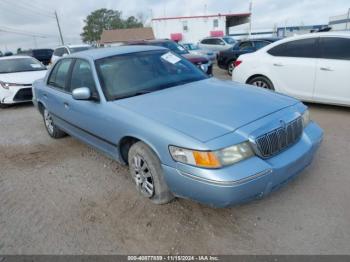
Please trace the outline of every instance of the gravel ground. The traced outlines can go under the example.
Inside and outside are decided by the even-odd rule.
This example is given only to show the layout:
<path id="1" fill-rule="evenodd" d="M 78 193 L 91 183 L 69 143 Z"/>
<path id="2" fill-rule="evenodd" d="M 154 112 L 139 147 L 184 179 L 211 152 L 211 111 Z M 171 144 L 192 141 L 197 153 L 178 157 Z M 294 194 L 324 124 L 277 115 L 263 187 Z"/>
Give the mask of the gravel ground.
<path id="1" fill-rule="evenodd" d="M 313 164 L 299 177 L 277 192 L 262 200 L 227 209 L 214 209 L 186 200 L 176 200 L 167 205 L 157 206 L 138 196 L 130 179 L 126 168 L 112 161 L 101 154 L 70 137 L 54 140 L 47 135 L 40 114 L 30 105 L 22 105 L 8 108 L 0 111 L 0 254 L 176 254 L 180 253 L 243 254 L 350 254 L 350 163 L 349 159 L 350 143 L 350 109 L 330 106 L 310 105 L 312 116 L 325 130 L 324 142 Z M 217 76 L 225 78 L 225 72 L 217 71 Z"/>

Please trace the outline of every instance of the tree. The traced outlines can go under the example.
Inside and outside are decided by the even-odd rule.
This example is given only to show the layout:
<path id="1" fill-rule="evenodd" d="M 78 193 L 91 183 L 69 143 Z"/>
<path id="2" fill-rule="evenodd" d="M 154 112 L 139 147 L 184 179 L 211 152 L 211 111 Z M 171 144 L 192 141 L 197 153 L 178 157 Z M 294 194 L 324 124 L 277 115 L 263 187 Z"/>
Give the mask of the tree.
<path id="1" fill-rule="evenodd" d="M 125 21 L 122 17 L 122 12 L 116 10 L 112 10 L 103 8 L 94 11 L 84 20 L 85 24 L 82 31 L 81 36 L 83 41 L 89 43 L 94 44 L 99 41 L 103 30 L 130 28 L 143 27 L 143 23 L 133 16 L 128 17 Z"/>

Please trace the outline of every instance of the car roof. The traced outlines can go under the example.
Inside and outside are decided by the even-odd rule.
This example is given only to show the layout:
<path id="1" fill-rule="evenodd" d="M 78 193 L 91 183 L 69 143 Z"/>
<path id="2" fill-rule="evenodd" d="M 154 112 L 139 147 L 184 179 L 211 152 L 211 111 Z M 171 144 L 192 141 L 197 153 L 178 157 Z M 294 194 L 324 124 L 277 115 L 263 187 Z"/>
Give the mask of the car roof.
<path id="1" fill-rule="evenodd" d="M 161 50 L 168 50 L 165 48 L 156 46 L 140 45 L 132 45 L 130 46 L 126 45 L 124 46 L 112 47 L 93 49 L 85 51 L 79 52 L 78 53 L 67 56 L 65 57 L 80 58 L 84 58 L 89 59 L 96 60 L 107 57 L 126 54 L 133 53 L 152 51 Z"/>
<path id="2" fill-rule="evenodd" d="M 13 61 L 13 59 L 28 58 L 32 58 L 31 56 L 21 55 L 15 55 L 11 56 L 8 56 L 0 57 L 0 60 L 8 60 L 12 59 Z"/>
<path id="3" fill-rule="evenodd" d="M 86 44 L 78 44 L 72 45 L 68 44 L 70 45 L 64 45 L 56 47 L 55 49 L 66 47 L 65 48 L 69 47 L 67 48 L 71 48 L 86 47 L 90 47 L 90 45 Z"/>

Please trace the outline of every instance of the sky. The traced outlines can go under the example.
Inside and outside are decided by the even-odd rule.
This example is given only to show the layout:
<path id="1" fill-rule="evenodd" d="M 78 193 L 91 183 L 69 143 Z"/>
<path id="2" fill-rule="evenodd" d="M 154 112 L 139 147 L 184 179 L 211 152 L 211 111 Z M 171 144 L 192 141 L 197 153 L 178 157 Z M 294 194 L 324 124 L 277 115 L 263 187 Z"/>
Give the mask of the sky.
<path id="1" fill-rule="evenodd" d="M 23 49 L 48 47 L 53 48 L 59 44 L 59 37 L 54 12 L 57 11 L 65 42 L 73 44 L 81 42 L 80 35 L 86 16 L 96 9 L 105 8 L 122 11 L 124 17 L 143 13 L 145 17 L 183 16 L 208 14 L 249 12 L 249 0 L 29 0 L 0 0 L 0 50 L 4 52 L 5 50 L 16 51 L 18 47 Z M 329 17 L 347 13 L 350 7 L 350 0 L 253 0 L 253 14 L 252 19 L 253 29 L 272 28 L 276 26 L 295 25 L 328 24 Z"/>

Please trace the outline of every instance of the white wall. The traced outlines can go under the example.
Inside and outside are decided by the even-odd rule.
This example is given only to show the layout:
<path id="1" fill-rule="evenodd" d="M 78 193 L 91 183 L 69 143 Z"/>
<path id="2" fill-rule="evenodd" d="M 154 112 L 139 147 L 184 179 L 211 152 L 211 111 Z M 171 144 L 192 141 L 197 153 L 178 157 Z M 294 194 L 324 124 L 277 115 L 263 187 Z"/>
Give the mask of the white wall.
<path id="1" fill-rule="evenodd" d="M 183 37 L 182 42 L 188 42 L 197 43 L 201 39 L 205 37 L 210 36 L 210 31 L 221 31 L 225 34 L 226 21 L 226 17 L 222 16 L 218 17 L 201 18 L 175 19 L 153 20 L 152 23 L 152 27 L 156 38 L 171 38 L 171 34 L 177 33 L 181 33 Z M 187 20 L 188 32 L 184 31 L 183 25 Z M 214 21 L 216 18 L 218 21 L 218 27 L 214 29 Z"/>

